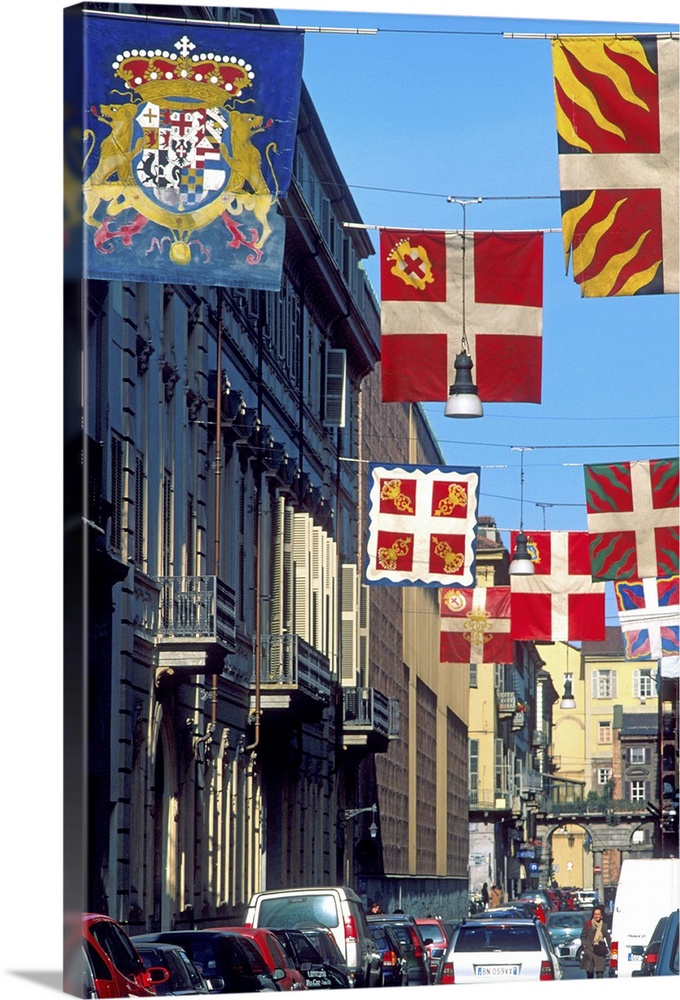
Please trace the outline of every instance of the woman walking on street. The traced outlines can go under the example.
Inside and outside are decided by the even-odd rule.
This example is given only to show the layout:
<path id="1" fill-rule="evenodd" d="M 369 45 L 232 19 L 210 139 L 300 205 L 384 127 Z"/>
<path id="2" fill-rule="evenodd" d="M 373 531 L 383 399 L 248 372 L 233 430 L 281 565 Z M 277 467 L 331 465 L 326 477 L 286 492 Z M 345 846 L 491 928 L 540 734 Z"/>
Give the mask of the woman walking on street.
<path id="1" fill-rule="evenodd" d="M 582 933 L 582 945 L 583 949 L 581 961 L 581 968 L 585 970 L 588 979 L 597 978 L 603 978 L 611 940 L 609 931 L 606 925 L 602 908 L 597 905 L 593 910 L 592 917 L 586 924 Z"/>

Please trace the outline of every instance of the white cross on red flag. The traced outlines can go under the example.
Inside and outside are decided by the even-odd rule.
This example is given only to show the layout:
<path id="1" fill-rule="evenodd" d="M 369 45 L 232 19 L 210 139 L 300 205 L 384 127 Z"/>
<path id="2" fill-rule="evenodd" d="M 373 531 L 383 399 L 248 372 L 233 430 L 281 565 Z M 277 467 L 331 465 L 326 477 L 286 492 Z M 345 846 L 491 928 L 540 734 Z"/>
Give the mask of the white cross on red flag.
<path id="1" fill-rule="evenodd" d="M 591 577 L 588 538 L 588 532 L 537 532 L 526 533 L 528 549 L 535 569 L 534 575 L 511 575 L 511 633 L 515 640 L 562 641 L 586 640 L 601 641 L 605 639 L 605 583 L 594 583 Z M 511 545 L 514 550 L 517 533 L 512 533 Z"/>
<path id="2" fill-rule="evenodd" d="M 381 372 L 383 401 L 445 401 L 455 378 L 455 357 L 460 351 L 464 328 L 474 366 L 473 377 L 483 402 L 541 402 L 542 361 L 543 235 L 539 232 L 486 232 L 402 231 L 382 229 L 380 234 L 381 258 Z"/>
<path id="3" fill-rule="evenodd" d="M 511 591 L 509 587 L 479 587 L 475 588 L 443 588 L 440 597 L 441 622 L 440 639 L 440 661 L 447 663 L 513 663 L 513 642 L 510 632 Z"/>

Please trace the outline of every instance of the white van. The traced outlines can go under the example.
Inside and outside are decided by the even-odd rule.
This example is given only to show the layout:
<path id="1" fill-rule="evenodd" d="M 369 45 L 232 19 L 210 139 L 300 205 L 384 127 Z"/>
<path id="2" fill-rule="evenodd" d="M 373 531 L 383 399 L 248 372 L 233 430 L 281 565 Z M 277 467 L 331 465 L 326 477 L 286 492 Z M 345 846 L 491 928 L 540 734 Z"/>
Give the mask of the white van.
<path id="1" fill-rule="evenodd" d="M 302 929 L 321 926 L 328 927 L 333 933 L 346 962 L 355 986 L 364 987 L 379 985 L 381 976 L 381 959 L 369 930 L 361 899 L 350 887 L 344 886 L 320 887 L 271 890 L 255 893 L 251 898 L 244 920 L 246 926 L 280 929 Z"/>
<path id="2" fill-rule="evenodd" d="M 649 940 L 660 917 L 667 915 L 678 907 L 680 902 L 680 859 L 627 859 L 623 861 L 616 893 L 612 920 L 609 974 L 621 978 L 631 977 L 641 966 L 642 953 Z"/>

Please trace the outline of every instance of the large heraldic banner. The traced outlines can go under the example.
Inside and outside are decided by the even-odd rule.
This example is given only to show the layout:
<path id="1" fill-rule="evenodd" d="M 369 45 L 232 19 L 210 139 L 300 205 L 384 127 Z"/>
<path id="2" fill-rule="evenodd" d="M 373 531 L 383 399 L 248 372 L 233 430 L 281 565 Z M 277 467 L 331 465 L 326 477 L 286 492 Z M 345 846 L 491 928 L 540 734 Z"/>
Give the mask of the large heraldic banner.
<path id="1" fill-rule="evenodd" d="M 301 86 L 303 36 L 301 32 L 167 22 L 83 14 L 82 126 L 84 171 L 82 181 L 83 268 L 86 277 L 279 290 L 284 246 L 285 221 L 277 210 L 278 200 L 286 194 L 291 177 Z"/>
<path id="2" fill-rule="evenodd" d="M 370 464 L 369 469 L 369 523 L 367 547 L 366 582 L 372 584 L 470 587 L 475 585 L 475 548 L 479 483 L 479 468 L 463 468 Z"/>

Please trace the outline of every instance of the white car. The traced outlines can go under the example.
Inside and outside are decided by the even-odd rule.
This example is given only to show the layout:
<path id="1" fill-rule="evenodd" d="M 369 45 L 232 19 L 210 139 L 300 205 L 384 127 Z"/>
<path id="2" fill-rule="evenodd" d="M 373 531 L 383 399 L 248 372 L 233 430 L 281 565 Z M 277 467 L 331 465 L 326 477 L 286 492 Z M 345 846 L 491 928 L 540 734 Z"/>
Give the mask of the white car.
<path id="1" fill-rule="evenodd" d="M 467 919 L 456 926 L 436 976 L 435 984 L 454 984 L 542 981 L 562 979 L 561 965 L 546 931 L 541 921 L 531 919 L 515 919 L 504 921 Z"/>

